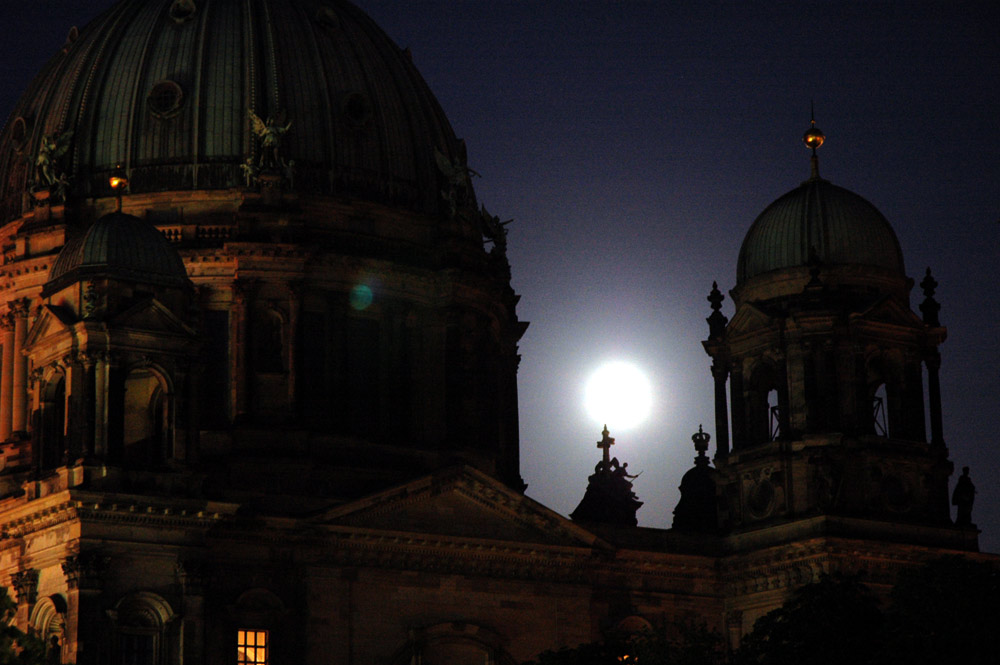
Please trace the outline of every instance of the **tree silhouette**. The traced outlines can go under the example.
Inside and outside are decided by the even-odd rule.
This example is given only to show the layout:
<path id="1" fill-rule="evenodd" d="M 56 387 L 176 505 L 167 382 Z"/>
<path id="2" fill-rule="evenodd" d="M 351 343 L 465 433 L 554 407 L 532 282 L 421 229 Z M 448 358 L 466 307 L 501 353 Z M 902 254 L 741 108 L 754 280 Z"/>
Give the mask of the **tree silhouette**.
<path id="1" fill-rule="evenodd" d="M 1000 569 L 991 563 L 971 560 L 956 555 L 929 562 L 921 568 L 903 571 L 891 593 L 891 604 L 887 611 L 883 663 L 914 665 L 925 663 L 955 663 L 961 665 L 995 663 L 1000 651 Z"/>
<path id="2" fill-rule="evenodd" d="M 46 644 L 42 639 L 22 631 L 12 624 L 17 608 L 15 603 L 9 596 L 5 588 L 0 587 L 0 665 L 46 665 Z"/>
<path id="3" fill-rule="evenodd" d="M 854 575 L 824 575 L 818 582 L 799 588 L 786 604 L 760 618 L 750 633 L 746 635 L 733 659 L 739 665 L 842 665 L 847 662 L 856 665 L 876 662 L 880 644 L 883 618 L 876 599 L 870 590 Z"/>

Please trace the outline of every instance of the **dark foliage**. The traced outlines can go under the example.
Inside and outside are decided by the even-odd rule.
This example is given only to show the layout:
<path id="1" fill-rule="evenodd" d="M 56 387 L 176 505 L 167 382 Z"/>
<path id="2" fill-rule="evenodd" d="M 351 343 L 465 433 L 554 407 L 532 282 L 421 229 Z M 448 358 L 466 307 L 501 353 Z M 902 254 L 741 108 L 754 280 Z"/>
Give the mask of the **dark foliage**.
<path id="1" fill-rule="evenodd" d="M 991 562 L 979 562 L 956 556 L 932 561 L 922 567 L 906 570 L 900 575 L 884 613 L 872 591 L 856 576 L 840 574 L 824 576 L 818 582 L 798 589 L 786 604 L 759 619 L 751 632 L 743 638 L 740 650 L 727 656 L 721 636 L 702 625 L 678 622 L 638 636 L 610 635 L 606 640 L 540 654 L 536 665 L 720 665 L 727 662 L 736 665 L 876 665 L 916 665 L 948 663 L 959 665 L 992 665 L 1000 652 L 1000 567 Z"/>
<path id="2" fill-rule="evenodd" d="M 784 606 L 769 613 L 757 621 L 753 629 L 744 639 L 735 660 L 739 665 L 801 665 L 806 662 L 815 665 L 841 665 L 848 662 L 854 665 L 876 662 L 882 635 L 883 618 L 876 599 L 869 589 L 855 576 L 826 575 L 819 582 L 801 587 Z"/>
<path id="3" fill-rule="evenodd" d="M 46 665 L 46 646 L 43 640 L 20 630 L 11 623 L 16 613 L 16 604 L 8 595 L 6 589 L 0 588 L 0 665 Z"/>
<path id="4" fill-rule="evenodd" d="M 661 665 L 722 665 L 725 661 L 724 643 L 720 635 L 703 624 L 685 621 L 665 625 L 659 629 L 638 634 L 613 633 L 605 640 L 542 653 L 534 663 L 527 665 Z"/>
<path id="5" fill-rule="evenodd" d="M 953 663 L 967 665 L 997 662 L 1000 652 L 1000 569 L 990 563 L 973 561 L 962 557 L 954 556 L 933 561 L 923 567 L 902 573 L 891 594 L 891 604 L 886 613 L 885 648 L 882 662 L 889 664 L 919 665 L 925 663 Z"/>

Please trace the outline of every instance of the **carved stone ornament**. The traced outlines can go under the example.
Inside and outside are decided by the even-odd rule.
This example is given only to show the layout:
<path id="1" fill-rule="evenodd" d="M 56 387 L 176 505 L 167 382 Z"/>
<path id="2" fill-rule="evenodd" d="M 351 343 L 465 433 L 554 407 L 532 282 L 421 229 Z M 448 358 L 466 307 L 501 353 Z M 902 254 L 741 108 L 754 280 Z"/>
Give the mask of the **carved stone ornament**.
<path id="1" fill-rule="evenodd" d="M 784 502 L 784 493 L 780 477 L 780 472 L 776 472 L 770 467 L 765 467 L 748 472 L 743 475 L 744 500 L 749 516 L 754 519 L 763 519 L 780 510 Z"/>
<path id="2" fill-rule="evenodd" d="M 499 216 L 494 216 L 490 214 L 484 206 L 481 206 L 480 217 L 482 233 L 485 239 L 493 244 L 490 254 L 494 256 L 502 257 L 506 257 L 507 241 L 507 231 L 506 226 L 510 224 L 513 220 L 501 221 Z"/>
<path id="3" fill-rule="evenodd" d="M 18 603 L 32 605 L 36 602 L 39 573 L 36 569 L 30 569 L 13 573 L 11 577 L 11 582 L 15 590 Z"/>
<path id="4" fill-rule="evenodd" d="M 252 110 L 248 110 L 248 115 L 253 133 L 256 137 L 260 148 L 260 155 L 256 166 L 262 171 L 276 171 L 280 172 L 284 170 L 286 163 L 281 154 L 282 136 L 290 130 L 292 122 L 288 121 L 282 126 L 284 119 L 282 113 L 277 117 L 269 116 L 265 122 Z"/>
<path id="5" fill-rule="evenodd" d="M 62 569 L 66 577 L 68 588 L 73 589 L 101 589 L 103 577 L 110 566 L 111 557 L 106 555 L 92 552 L 88 552 L 69 556 L 62 562 Z"/>
<path id="6" fill-rule="evenodd" d="M 445 207 L 448 218 L 454 218 L 460 208 L 466 203 L 471 188 L 469 184 L 470 176 L 479 176 L 461 160 L 453 160 L 435 148 L 435 159 L 441 178 L 441 186 L 440 195 Z"/>
<path id="7" fill-rule="evenodd" d="M 63 168 L 63 161 L 69 149 L 73 135 L 72 131 L 59 134 L 51 134 L 43 135 L 34 165 L 34 180 L 32 188 L 33 193 L 48 192 L 43 196 L 36 196 L 36 200 L 48 200 L 52 203 L 59 203 L 65 200 L 65 196 L 69 185 L 69 179 Z"/>

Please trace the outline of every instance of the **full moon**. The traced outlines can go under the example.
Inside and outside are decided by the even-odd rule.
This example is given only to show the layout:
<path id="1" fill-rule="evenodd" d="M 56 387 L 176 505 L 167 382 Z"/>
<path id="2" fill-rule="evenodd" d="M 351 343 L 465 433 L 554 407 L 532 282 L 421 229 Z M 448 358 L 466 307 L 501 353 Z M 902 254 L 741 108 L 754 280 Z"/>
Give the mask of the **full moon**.
<path id="1" fill-rule="evenodd" d="M 606 424 L 612 432 L 630 429 L 642 423 L 650 413 L 653 401 L 651 384 L 643 372 L 630 362 L 616 361 L 602 365 L 589 377 L 585 388 L 584 405 L 588 415 L 600 424 Z"/>

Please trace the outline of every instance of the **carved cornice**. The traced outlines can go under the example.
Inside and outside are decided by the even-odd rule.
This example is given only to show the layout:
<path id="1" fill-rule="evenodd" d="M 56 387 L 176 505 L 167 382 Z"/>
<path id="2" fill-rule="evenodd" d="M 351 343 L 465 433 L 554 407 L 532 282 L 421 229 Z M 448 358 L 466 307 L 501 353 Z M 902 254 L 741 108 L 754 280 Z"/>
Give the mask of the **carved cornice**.
<path id="1" fill-rule="evenodd" d="M 391 534 L 367 533 L 351 530 L 338 530 L 330 534 L 335 542 L 323 548 L 324 562 L 342 566 L 370 567 L 454 574 L 464 574 L 508 579 L 547 580 L 585 584 L 595 576 L 590 549 L 584 548 L 574 551 L 567 548 L 546 549 L 523 545 L 428 536 L 424 534 Z"/>
<path id="2" fill-rule="evenodd" d="M 225 519 L 227 515 L 220 512 L 137 501 L 108 502 L 84 501 L 71 499 L 47 506 L 39 506 L 37 510 L 24 511 L 19 517 L 0 524 L 0 532 L 5 540 L 23 538 L 45 529 L 74 519 L 115 523 L 126 525 L 146 525 L 161 528 L 207 528 Z"/>
<path id="3" fill-rule="evenodd" d="M 941 548 L 908 545 L 874 541 L 845 540 L 837 538 L 823 538 L 805 542 L 800 541 L 759 551 L 731 555 L 720 561 L 720 576 L 729 596 L 741 596 L 773 590 L 796 587 L 816 580 L 820 574 L 837 571 L 864 572 L 867 581 L 876 584 L 893 585 L 900 570 L 920 565 L 930 558 L 941 555 Z"/>
<path id="4" fill-rule="evenodd" d="M 219 512 L 182 508 L 166 505 L 156 505 L 139 501 L 133 502 L 109 502 L 105 503 L 85 501 L 74 502 L 78 516 L 83 520 L 108 522 L 132 525 L 146 525 L 150 526 L 184 528 L 197 527 L 201 529 L 209 527 L 225 519 L 227 515 Z"/>
<path id="5" fill-rule="evenodd" d="M 76 517 L 75 507 L 77 502 L 67 501 L 46 505 L 42 501 L 36 510 L 28 510 L 18 517 L 6 522 L 0 522 L 0 533 L 3 539 L 18 539 L 72 519 Z"/>

